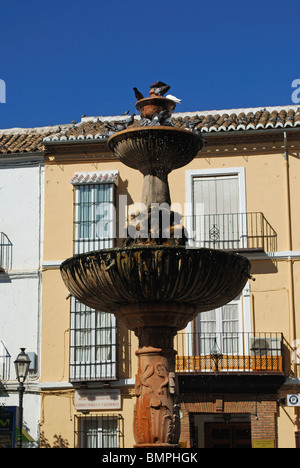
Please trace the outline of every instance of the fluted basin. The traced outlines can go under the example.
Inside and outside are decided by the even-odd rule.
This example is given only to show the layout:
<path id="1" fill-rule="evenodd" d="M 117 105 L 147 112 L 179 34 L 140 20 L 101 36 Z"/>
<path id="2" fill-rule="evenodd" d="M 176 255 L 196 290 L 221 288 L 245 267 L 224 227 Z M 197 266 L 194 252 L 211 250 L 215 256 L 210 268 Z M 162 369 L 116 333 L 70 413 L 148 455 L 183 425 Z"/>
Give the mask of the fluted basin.
<path id="1" fill-rule="evenodd" d="M 108 249 L 78 255 L 64 261 L 61 266 L 62 277 L 71 294 L 81 302 L 92 308 L 113 313 L 124 321 L 130 330 L 143 326 L 159 326 L 167 320 L 168 325 L 180 330 L 200 312 L 217 308 L 231 301 L 239 294 L 249 277 L 250 263 L 246 258 L 236 254 L 207 249 L 186 249 L 185 247 L 144 246 L 138 247 Z"/>
<path id="2" fill-rule="evenodd" d="M 184 166 L 194 159 L 198 152 L 202 147 L 202 140 L 194 133 L 188 130 L 175 128 L 166 126 L 150 126 L 146 127 L 138 127 L 121 131 L 112 136 L 108 141 L 108 147 L 125 165 L 138 170 L 144 174 L 170 173 L 174 169 Z"/>

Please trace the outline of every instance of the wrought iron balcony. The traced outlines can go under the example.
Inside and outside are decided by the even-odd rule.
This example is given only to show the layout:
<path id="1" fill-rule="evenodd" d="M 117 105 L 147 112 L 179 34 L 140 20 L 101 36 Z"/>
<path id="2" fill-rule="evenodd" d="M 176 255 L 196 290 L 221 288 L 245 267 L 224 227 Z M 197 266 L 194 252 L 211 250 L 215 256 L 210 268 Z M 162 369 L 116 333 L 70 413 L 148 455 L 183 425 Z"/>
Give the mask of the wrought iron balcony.
<path id="1" fill-rule="evenodd" d="M 189 216 L 185 218 L 185 226 L 188 232 L 189 242 L 192 247 L 200 247 L 227 250 L 252 250 L 267 252 L 274 252 L 277 248 L 277 235 L 273 228 L 261 212 L 248 212 L 246 213 L 213 214 Z"/>
<path id="2" fill-rule="evenodd" d="M 2 232 L 0 232 L 0 272 L 4 272 L 10 270 L 12 267 L 12 244 L 7 235 Z"/>
<path id="3" fill-rule="evenodd" d="M 4 381 L 9 380 L 10 376 L 10 365 L 11 357 L 7 349 L 2 340 L 0 340 L 0 381 Z"/>
<path id="4" fill-rule="evenodd" d="M 248 333 L 244 332 L 220 333 L 184 333 L 182 332 L 177 335 L 175 343 L 175 349 L 177 349 L 176 364 L 176 372 L 181 373 L 227 372 L 279 373 L 283 373 L 283 335 L 280 333 Z"/>

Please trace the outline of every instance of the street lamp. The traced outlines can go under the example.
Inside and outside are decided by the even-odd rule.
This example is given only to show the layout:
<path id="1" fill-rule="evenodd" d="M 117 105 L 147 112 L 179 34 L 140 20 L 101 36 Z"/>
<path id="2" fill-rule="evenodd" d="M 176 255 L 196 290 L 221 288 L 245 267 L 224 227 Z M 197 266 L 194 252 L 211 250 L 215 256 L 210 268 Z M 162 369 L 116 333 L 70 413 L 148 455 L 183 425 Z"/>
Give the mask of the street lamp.
<path id="1" fill-rule="evenodd" d="M 19 390 L 19 406 L 18 429 L 18 437 L 17 448 L 22 448 L 22 438 L 23 416 L 23 396 L 25 388 L 24 383 L 27 377 L 29 369 L 30 362 L 31 362 L 28 356 L 25 352 L 25 348 L 21 348 L 21 353 L 16 357 L 18 358 L 14 361 L 17 379 L 19 383 L 18 392 Z"/>
<path id="2" fill-rule="evenodd" d="M 215 342 L 213 347 L 211 350 L 210 355 L 212 359 L 215 364 L 215 368 L 218 373 L 219 367 L 219 361 L 222 360 L 223 356 L 223 355 L 219 347 L 217 342 L 217 338 L 215 338 Z"/>

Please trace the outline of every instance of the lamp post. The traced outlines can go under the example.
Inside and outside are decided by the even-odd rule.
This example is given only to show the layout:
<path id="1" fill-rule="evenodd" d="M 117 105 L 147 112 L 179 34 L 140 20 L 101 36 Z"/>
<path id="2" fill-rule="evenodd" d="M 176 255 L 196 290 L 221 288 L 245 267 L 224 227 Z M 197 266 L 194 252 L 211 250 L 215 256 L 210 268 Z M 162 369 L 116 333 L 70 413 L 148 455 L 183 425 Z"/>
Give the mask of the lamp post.
<path id="1" fill-rule="evenodd" d="M 18 389 L 19 393 L 19 406 L 18 429 L 18 435 L 17 448 L 22 448 L 22 438 L 23 416 L 23 396 L 25 388 L 24 383 L 27 377 L 29 369 L 30 362 L 31 362 L 28 356 L 25 352 L 25 348 L 21 348 L 20 347 L 21 351 L 14 362 L 15 366 L 16 374 L 19 385 Z"/>

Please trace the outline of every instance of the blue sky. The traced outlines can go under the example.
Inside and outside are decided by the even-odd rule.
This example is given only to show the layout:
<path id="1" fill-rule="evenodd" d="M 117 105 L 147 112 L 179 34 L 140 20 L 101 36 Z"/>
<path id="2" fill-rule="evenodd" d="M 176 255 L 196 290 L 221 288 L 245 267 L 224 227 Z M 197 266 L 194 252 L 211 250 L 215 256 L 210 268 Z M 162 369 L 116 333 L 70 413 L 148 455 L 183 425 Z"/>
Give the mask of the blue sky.
<path id="1" fill-rule="evenodd" d="M 292 80 L 300 79 L 299 0 L 253 0 L 249 2 L 240 1 L 164 0 L 149 2 L 141 0 L 87 1 L 70 0 L 56 1 L 17 0 L 0 5 L 0 79 L 6 83 L 6 103 L 0 103 L 0 128 L 45 126 L 79 121 L 82 115 L 118 115 L 128 110 L 135 112 L 134 85 L 147 96 L 151 82 L 161 80 L 171 85 L 170 93 L 182 99 L 176 110 L 181 112 L 246 107 L 292 105 Z"/>

